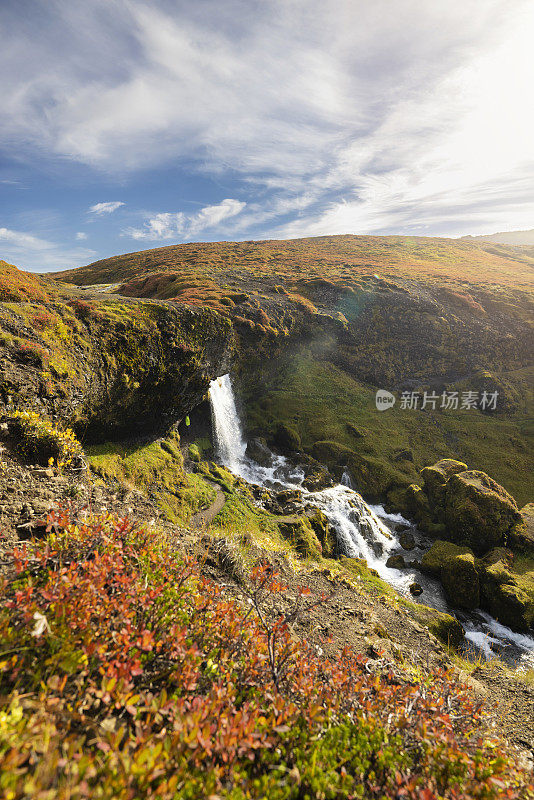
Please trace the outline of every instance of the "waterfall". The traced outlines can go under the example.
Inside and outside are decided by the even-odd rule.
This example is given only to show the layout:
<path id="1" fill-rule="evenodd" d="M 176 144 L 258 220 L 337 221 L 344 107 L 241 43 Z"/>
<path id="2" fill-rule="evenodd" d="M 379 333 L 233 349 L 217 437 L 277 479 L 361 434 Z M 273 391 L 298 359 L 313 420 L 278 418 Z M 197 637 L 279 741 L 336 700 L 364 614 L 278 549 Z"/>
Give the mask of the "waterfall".
<path id="1" fill-rule="evenodd" d="M 240 421 L 237 412 L 230 376 L 228 374 L 218 378 L 210 383 L 209 393 L 212 412 L 213 428 L 215 436 L 218 455 L 223 464 L 233 472 L 239 473 L 245 457 L 246 444 L 242 433 Z"/>
<path id="2" fill-rule="evenodd" d="M 381 505 L 369 506 L 354 488 L 350 474 L 346 467 L 339 485 L 317 492 L 303 490 L 304 471 L 288 462 L 283 456 L 272 454 L 270 466 L 261 466 L 246 455 L 247 446 L 237 411 L 230 375 L 225 375 L 211 382 L 209 391 L 217 455 L 222 464 L 235 474 L 249 482 L 277 489 L 300 488 L 305 505 L 318 507 L 324 512 L 336 532 L 340 549 L 349 557 L 364 558 L 370 567 L 402 594 L 409 596 L 408 586 L 415 580 L 424 587 L 423 597 L 413 600 L 452 613 L 446 602 L 439 582 L 411 569 L 400 570 L 386 566 L 387 557 L 394 552 L 406 554 L 401 548 L 393 530 L 385 523 L 411 524 L 399 514 L 388 514 Z M 502 654 L 508 654 L 510 663 L 534 667 L 534 637 L 514 633 L 484 612 L 478 611 L 471 614 L 458 613 L 466 632 L 466 638 L 489 658 L 494 657 L 492 645 Z M 418 561 L 429 545 L 414 527 L 413 532 L 418 544 L 409 555 Z"/>

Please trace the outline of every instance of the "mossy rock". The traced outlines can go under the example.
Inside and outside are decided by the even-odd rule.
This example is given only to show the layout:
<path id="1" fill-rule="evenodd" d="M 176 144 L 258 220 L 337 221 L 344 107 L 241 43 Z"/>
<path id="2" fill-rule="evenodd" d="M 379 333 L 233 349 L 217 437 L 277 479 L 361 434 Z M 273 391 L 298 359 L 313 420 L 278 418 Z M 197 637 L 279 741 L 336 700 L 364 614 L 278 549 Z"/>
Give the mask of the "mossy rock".
<path id="1" fill-rule="evenodd" d="M 446 560 L 441 569 L 441 580 L 447 599 L 453 605 L 465 609 L 472 610 L 480 606 L 480 584 L 478 572 L 476 568 L 474 555 L 470 553 L 463 553 Z"/>
<path id="2" fill-rule="evenodd" d="M 404 557 L 402 554 L 393 554 L 387 559 L 386 563 L 386 567 L 391 568 L 398 569 L 402 569 L 406 568 L 406 565 Z"/>
<path id="3" fill-rule="evenodd" d="M 450 615 L 425 606 L 418 606 L 415 612 L 416 616 L 421 623 L 427 626 L 432 634 L 449 647 L 458 648 L 464 640 L 464 630 L 460 622 L 454 617 Z"/>
<path id="4" fill-rule="evenodd" d="M 514 499 L 498 484 L 483 472 L 472 470 L 454 474 L 449 478 L 446 491 L 444 519 L 453 540 L 471 547 L 477 554 L 481 555 L 491 548 L 506 543 L 508 533 L 514 524 L 522 519 Z"/>
<path id="5" fill-rule="evenodd" d="M 498 621 L 516 631 L 527 633 L 534 623 L 534 599 L 518 585 L 505 583 L 496 588 L 489 599 L 489 611 Z"/>
<path id="6" fill-rule="evenodd" d="M 399 486 L 389 489 L 386 496 L 388 508 L 391 507 L 393 510 L 402 514 L 409 514 L 410 512 L 408 506 L 406 492 L 407 494 L 407 487 Z"/>
<path id="7" fill-rule="evenodd" d="M 520 510 L 521 519 L 516 522 L 510 530 L 508 539 L 511 546 L 518 549 L 528 551 L 534 553 L 534 503 L 529 503 Z"/>
<path id="8" fill-rule="evenodd" d="M 426 573 L 435 577 L 440 577 L 443 566 L 450 560 L 464 554 L 473 554 L 469 548 L 459 546 L 447 541 L 441 540 L 437 540 L 427 552 L 423 556 L 421 562 L 421 570 Z"/>
<path id="9" fill-rule="evenodd" d="M 294 428 L 282 423 L 277 427 L 272 439 L 273 442 L 278 448 L 284 452 L 293 452 L 301 450 L 301 440 L 299 434 Z"/>
<path id="10" fill-rule="evenodd" d="M 406 505 L 408 512 L 419 524 L 422 529 L 427 530 L 432 520 L 432 516 L 430 504 L 427 496 L 421 487 L 416 484 L 410 484 L 405 491 Z"/>
<path id="11" fill-rule="evenodd" d="M 327 516 L 319 508 L 315 508 L 307 512 L 307 517 L 310 524 L 322 547 L 322 552 L 325 557 L 334 557 L 337 547 L 337 540 L 336 535 L 329 524 Z"/>
<path id="12" fill-rule="evenodd" d="M 285 539 L 289 540 L 298 554 L 303 557 L 319 558 L 322 554 L 322 546 L 313 529 L 310 522 L 307 517 L 296 516 L 278 523 L 280 532 Z"/>

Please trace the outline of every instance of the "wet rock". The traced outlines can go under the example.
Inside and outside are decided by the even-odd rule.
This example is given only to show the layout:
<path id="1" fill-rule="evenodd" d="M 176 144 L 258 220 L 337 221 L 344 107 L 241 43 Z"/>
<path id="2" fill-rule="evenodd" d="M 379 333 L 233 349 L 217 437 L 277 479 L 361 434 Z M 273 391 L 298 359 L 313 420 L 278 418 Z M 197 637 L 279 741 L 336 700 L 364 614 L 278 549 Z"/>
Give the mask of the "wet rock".
<path id="1" fill-rule="evenodd" d="M 405 569 L 406 565 L 404 557 L 402 554 L 394 554 L 389 557 L 386 562 L 386 567 L 390 568 L 399 569 Z"/>
<path id="2" fill-rule="evenodd" d="M 307 474 L 302 484 L 305 489 L 311 492 L 320 491 L 333 485 L 334 483 L 332 476 L 326 468 L 317 468 L 315 469 L 311 469 Z"/>
<path id="3" fill-rule="evenodd" d="M 402 533 L 399 537 L 399 542 L 401 546 L 404 550 L 410 551 L 414 549 L 416 545 L 415 538 L 413 533 L 407 531 Z"/>
<path id="4" fill-rule="evenodd" d="M 261 466 L 268 467 L 272 466 L 272 454 L 264 438 L 253 438 L 248 442 L 246 450 L 246 455 Z"/>
<path id="5" fill-rule="evenodd" d="M 410 593 L 414 596 L 419 596 L 423 593 L 423 589 L 421 585 L 417 582 L 413 582 L 409 587 L 409 589 Z"/>
<path id="6" fill-rule="evenodd" d="M 288 489 L 277 493 L 276 496 L 277 501 L 282 504 L 291 503 L 302 503 L 302 492 L 297 489 Z"/>

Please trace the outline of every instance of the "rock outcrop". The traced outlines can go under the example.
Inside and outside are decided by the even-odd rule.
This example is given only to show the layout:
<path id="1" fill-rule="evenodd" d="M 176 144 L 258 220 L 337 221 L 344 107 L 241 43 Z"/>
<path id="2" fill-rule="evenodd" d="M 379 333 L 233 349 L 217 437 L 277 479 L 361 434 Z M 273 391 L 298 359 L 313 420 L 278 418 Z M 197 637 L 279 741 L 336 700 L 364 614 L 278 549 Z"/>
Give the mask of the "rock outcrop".
<path id="1" fill-rule="evenodd" d="M 479 557 L 492 548 L 508 544 L 508 538 L 516 530 L 516 538 L 521 537 L 522 516 L 513 497 L 501 486 L 484 472 L 469 469 L 461 462 L 445 459 L 421 471 L 423 486 L 411 485 L 406 492 L 406 505 L 422 529 L 431 534 L 471 548 Z M 526 542 L 527 536 L 522 534 Z"/>

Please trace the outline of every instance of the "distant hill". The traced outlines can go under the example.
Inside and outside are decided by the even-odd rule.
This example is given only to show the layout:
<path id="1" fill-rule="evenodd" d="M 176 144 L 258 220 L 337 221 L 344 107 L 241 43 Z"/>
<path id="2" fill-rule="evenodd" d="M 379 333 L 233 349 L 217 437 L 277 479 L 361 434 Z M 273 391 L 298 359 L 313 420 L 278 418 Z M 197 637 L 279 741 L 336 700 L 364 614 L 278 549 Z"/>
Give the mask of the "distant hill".
<path id="1" fill-rule="evenodd" d="M 460 239 L 463 241 L 485 241 L 494 242 L 507 245 L 516 246 L 534 246 L 534 228 L 527 230 L 498 232 L 498 233 L 475 236 L 465 236 Z"/>
<path id="2" fill-rule="evenodd" d="M 370 277 L 376 273 L 382 278 L 464 283 L 524 287 L 531 284 L 534 261 L 534 250 L 518 249 L 476 240 L 422 237 L 338 235 L 288 240 L 198 243 L 179 244 L 107 258 L 84 267 L 53 274 L 56 279 L 81 285 L 122 283 L 126 294 L 167 299 L 182 295 L 183 287 L 173 286 L 171 279 L 222 283 L 243 280 L 247 282 L 293 280 L 315 277 L 334 279 L 353 279 Z M 146 285 L 138 285 L 142 276 Z"/>

